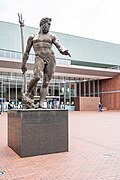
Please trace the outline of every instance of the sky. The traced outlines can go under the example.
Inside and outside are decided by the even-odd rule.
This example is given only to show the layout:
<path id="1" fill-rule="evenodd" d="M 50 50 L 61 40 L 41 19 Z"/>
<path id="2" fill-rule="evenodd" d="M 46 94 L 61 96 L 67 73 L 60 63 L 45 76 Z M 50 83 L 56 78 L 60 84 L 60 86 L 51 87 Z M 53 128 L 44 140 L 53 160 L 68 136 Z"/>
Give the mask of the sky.
<path id="1" fill-rule="evenodd" d="M 48 17 L 52 18 L 51 31 L 59 32 L 78 36 L 93 39 L 109 42 L 113 43 L 120 44 L 120 0 L 58 0 L 4 0 L 0 0 L 0 21 L 4 21 L 13 23 L 18 24 L 18 13 L 22 13 L 23 18 L 26 26 L 29 26 L 39 28 L 39 23 L 42 17 Z"/>

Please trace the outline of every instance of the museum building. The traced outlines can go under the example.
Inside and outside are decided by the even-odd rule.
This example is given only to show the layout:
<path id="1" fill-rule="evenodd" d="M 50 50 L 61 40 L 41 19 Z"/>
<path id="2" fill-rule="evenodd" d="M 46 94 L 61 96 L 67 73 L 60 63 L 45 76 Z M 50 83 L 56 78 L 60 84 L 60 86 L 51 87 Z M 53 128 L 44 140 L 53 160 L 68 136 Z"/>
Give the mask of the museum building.
<path id="1" fill-rule="evenodd" d="M 68 57 L 60 54 L 53 44 L 53 49 L 55 53 L 56 59 L 56 70 L 53 78 L 50 82 L 48 92 L 48 96 L 46 97 L 45 106 L 48 108 L 62 108 L 72 110 L 96 110 L 98 102 L 101 101 L 104 108 L 111 110 L 120 110 L 120 45 L 86 38 L 82 37 L 55 32 L 50 32 L 57 36 L 64 47 L 70 51 L 71 57 Z M 6 101 L 11 103 L 15 108 L 22 108 L 22 98 L 23 80 L 24 80 L 21 69 L 22 59 L 21 34 L 20 28 L 19 24 L 15 24 L 7 22 L 0 21 L 0 102 L 3 103 Z M 26 72 L 27 84 L 28 84 L 33 75 L 34 54 L 34 50 L 31 50 L 27 66 L 28 71 Z M 35 34 L 40 30 L 37 28 L 25 26 L 23 29 L 24 47 L 26 46 L 26 42 L 28 37 L 33 34 Z M 34 91 L 34 97 L 36 104 L 39 99 L 40 90 L 42 83 L 42 77 L 36 87 Z"/>

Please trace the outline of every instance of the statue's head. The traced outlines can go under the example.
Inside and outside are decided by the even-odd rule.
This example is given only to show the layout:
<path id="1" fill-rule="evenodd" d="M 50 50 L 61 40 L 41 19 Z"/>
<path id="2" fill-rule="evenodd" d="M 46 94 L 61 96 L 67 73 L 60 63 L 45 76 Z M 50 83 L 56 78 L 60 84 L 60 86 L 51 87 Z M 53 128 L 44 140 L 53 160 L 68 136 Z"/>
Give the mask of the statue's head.
<path id="1" fill-rule="evenodd" d="M 52 19 L 50 18 L 42 18 L 40 22 L 40 27 L 41 31 L 43 34 L 47 34 L 49 31 Z"/>
<path id="2" fill-rule="evenodd" d="M 40 22 L 40 27 L 46 23 L 51 23 L 52 19 L 50 18 L 44 17 L 46 18 L 42 18 Z"/>

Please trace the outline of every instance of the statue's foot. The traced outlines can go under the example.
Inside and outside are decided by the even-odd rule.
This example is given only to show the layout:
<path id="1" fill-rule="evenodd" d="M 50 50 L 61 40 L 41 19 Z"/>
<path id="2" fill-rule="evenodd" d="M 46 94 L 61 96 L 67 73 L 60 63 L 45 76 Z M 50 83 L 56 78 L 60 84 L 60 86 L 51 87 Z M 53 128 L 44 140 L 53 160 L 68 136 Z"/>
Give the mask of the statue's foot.
<path id="1" fill-rule="evenodd" d="M 32 99 L 24 93 L 23 96 L 23 103 L 26 107 L 27 109 L 31 109 L 32 108 L 37 109 L 38 107 L 38 106 L 34 104 L 34 100 Z"/>
<path id="2" fill-rule="evenodd" d="M 39 104 L 39 108 L 44 109 L 48 109 L 42 105 L 44 104 Z"/>
<path id="3" fill-rule="evenodd" d="M 46 107 L 42 106 L 39 105 L 39 108 L 44 109 L 48 109 Z"/>
<path id="4" fill-rule="evenodd" d="M 39 107 L 37 106 L 33 103 L 27 103 L 26 105 L 29 109 L 33 109 L 31 108 L 36 109 Z"/>
<path id="5" fill-rule="evenodd" d="M 33 103 L 23 100 L 24 106 L 25 104 L 26 109 L 33 109 L 31 108 L 37 109 L 39 107 Z"/>
<path id="6" fill-rule="evenodd" d="M 34 103 L 34 100 L 30 98 L 27 94 L 23 93 L 23 101 L 31 103 Z"/>

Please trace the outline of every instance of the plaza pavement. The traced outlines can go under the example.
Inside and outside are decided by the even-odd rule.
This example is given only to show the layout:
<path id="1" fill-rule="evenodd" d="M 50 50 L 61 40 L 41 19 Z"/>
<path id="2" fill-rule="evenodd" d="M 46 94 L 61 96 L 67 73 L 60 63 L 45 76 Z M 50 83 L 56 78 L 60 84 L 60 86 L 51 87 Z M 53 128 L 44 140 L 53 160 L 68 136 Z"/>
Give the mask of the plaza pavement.
<path id="1" fill-rule="evenodd" d="M 24 158 L 20 158 L 12 149 L 7 146 L 7 113 L 2 113 L 0 116 L 0 170 L 5 172 L 5 176 L 0 176 L 0 180 L 120 180 L 120 111 L 91 112 L 69 112 L 69 152 L 59 153 L 46 155 L 42 155 Z"/>

